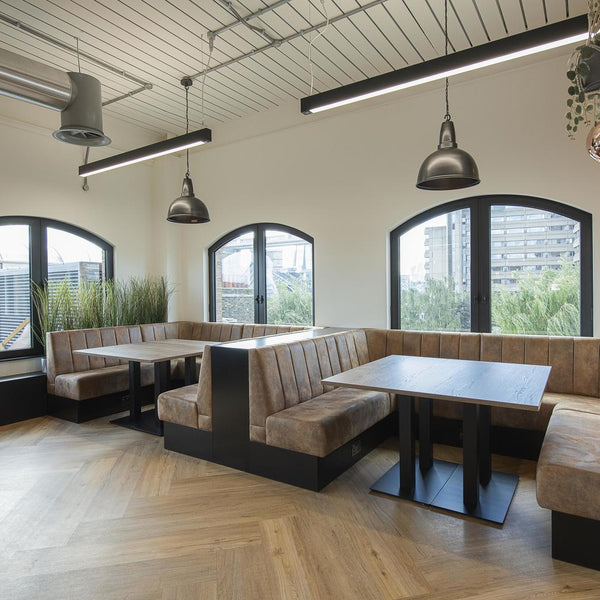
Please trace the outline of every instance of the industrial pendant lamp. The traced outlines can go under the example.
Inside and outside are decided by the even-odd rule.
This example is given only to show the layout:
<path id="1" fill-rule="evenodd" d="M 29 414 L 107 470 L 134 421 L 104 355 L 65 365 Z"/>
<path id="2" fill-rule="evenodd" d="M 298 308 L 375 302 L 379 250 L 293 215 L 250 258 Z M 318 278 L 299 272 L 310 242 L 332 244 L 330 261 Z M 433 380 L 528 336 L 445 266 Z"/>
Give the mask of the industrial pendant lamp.
<path id="1" fill-rule="evenodd" d="M 205 223 L 210 221 L 208 210 L 204 202 L 195 196 L 189 170 L 189 147 L 186 151 L 186 172 L 183 183 L 181 196 L 174 200 L 170 205 L 167 218 L 170 222 L 190 224 Z M 189 131 L 189 88 L 193 83 L 192 78 L 186 77 L 181 80 L 181 84 L 185 87 L 186 101 L 186 135 Z"/>
<path id="2" fill-rule="evenodd" d="M 471 155 L 457 147 L 454 125 L 449 112 L 448 87 L 448 77 L 445 81 L 445 97 L 446 113 L 441 128 L 438 149 L 427 157 L 422 164 L 418 173 L 417 188 L 427 190 L 449 190 L 465 188 L 476 185 L 480 183 L 478 168 Z M 448 0 L 445 0 L 445 55 L 448 56 Z"/>

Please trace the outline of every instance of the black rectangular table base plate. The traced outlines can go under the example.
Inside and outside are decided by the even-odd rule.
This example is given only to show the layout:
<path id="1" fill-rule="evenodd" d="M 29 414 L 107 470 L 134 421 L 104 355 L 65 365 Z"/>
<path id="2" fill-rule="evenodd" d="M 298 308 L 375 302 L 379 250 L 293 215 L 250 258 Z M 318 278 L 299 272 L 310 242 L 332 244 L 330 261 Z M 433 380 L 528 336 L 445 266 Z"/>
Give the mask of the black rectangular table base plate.
<path id="1" fill-rule="evenodd" d="M 487 486 L 480 485 L 479 492 L 479 501 L 474 510 L 468 510 L 465 506 L 463 500 L 463 470 L 461 465 L 435 459 L 433 467 L 423 475 L 420 470 L 417 456 L 416 461 L 416 484 L 413 493 L 407 493 L 400 491 L 399 480 L 400 473 L 399 462 L 384 474 L 377 482 L 370 487 L 371 491 L 393 496 L 500 524 L 504 522 L 518 483 L 518 476 L 494 471 Z"/>
<path id="2" fill-rule="evenodd" d="M 133 419 L 130 415 L 109 421 L 110 423 L 131 429 L 159 436 L 163 436 L 163 427 L 162 423 L 157 423 L 155 416 L 155 408 L 140 412 L 139 418 Z"/>
<path id="3" fill-rule="evenodd" d="M 444 486 L 457 468 L 457 464 L 435 459 L 431 468 L 423 474 L 419 467 L 419 460 L 417 456 L 415 459 L 415 488 L 410 494 L 400 490 L 400 466 L 398 462 L 390 469 L 376 482 L 370 488 L 372 491 L 406 499 L 429 505 Z"/>
<path id="4" fill-rule="evenodd" d="M 500 524 L 504 522 L 517 487 L 519 479 L 517 475 L 493 471 L 489 483 L 485 486 L 479 485 L 479 501 L 473 510 L 469 510 L 463 503 L 463 467 L 459 464 L 453 474 L 431 504 L 432 506 L 478 518 Z"/>

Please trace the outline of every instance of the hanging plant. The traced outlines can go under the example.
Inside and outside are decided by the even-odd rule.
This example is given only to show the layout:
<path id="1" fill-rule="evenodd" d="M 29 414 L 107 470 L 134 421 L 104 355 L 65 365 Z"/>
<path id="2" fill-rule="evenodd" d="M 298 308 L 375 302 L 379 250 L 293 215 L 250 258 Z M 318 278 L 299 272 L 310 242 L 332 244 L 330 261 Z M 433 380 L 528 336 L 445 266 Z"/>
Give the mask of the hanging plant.
<path id="1" fill-rule="evenodd" d="M 574 139 L 581 125 L 594 126 L 600 122 L 600 0 L 588 0 L 588 39 L 584 45 L 578 46 L 570 58 L 567 74 L 569 81 L 566 118 L 567 122 L 566 128 L 570 138 Z"/>

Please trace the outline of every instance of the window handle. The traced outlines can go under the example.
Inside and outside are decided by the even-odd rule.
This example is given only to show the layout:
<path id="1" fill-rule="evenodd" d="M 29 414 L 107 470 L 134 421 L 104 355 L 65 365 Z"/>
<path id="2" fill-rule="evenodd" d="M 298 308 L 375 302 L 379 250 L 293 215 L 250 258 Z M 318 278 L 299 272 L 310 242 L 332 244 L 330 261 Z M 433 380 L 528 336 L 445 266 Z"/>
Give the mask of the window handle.
<path id="1" fill-rule="evenodd" d="M 257 295 L 255 298 L 255 302 L 258 304 L 264 304 L 264 296 L 262 295 Z"/>

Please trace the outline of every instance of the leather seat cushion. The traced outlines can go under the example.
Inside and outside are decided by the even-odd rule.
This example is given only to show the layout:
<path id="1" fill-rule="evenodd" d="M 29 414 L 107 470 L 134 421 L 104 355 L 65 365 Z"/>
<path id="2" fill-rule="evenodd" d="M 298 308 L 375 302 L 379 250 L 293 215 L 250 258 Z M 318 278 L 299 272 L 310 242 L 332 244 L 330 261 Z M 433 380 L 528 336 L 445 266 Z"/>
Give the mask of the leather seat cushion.
<path id="1" fill-rule="evenodd" d="M 564 408 L 558 408 L 553 415 L 548 428 L 538 462 L 537 471 L 537 498 L 540 505 L 548 509 L 592 519 L 600 520 L 600 426 L 600 414 L 585 412 Z"/>
<path id="2" fill-rule="evenodd" d="M 266 444 L 316 456 L 324 457 L 390 414 L 390 399 L 387 393 L 342 388 L 338 388 L 331 391 L 268 416 L 266 420 Z"/>
<path id="3" fill-rule="evenodd" d="M 122 392 L 126 393 L 129 389 L 129 377 L 127 364 L 64 374 L 56 376 L 54 390 L 55 395 L 81 401 L 109 394 Z M 143 364 L 141 368 L 141 386 L 153 385 L 154 379 L 153 365 Z"/>
<path id="4" fill-rule="evenodd" d="M 158 397 L 158 415 L 161 420 L 176 424 L 198 429 L 198 413 L 197 402 L 198 384 L 193 384 L 164 392 Z"/>

